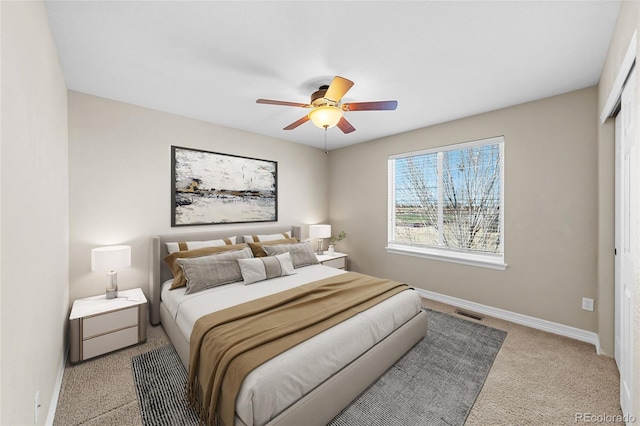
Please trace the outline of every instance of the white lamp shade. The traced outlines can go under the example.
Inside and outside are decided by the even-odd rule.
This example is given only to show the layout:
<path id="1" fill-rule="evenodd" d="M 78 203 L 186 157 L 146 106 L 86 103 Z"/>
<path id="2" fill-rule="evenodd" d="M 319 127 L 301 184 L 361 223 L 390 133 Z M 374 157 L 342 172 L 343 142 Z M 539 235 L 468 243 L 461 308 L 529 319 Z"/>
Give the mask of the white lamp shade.
<path id="1" fill-rule="evenodd" d="M 322 238 L 329 238 L 331 235 L 331 225 L 325 224 L 320 224 L 316 225 L 309 225 L 309 238 L 315 239 Z"/>
<path id="2" fill-rule="evenodd" d="M 112 271 L 124 268 L 131 266 L 131 247 L 126 245 L 119 245 L 117 246 L 109 246 L 92 249 L 91 254 L 91 270 L 99 272 Z"/>

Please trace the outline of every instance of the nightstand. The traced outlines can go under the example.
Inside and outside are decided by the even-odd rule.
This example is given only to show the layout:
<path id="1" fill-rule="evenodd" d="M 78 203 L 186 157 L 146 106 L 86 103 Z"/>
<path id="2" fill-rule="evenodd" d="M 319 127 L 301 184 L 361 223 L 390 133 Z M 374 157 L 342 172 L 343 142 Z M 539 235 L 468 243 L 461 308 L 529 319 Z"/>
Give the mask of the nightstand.
<path id="1" fill-rule="evenodd" d="M 331 255 L 328 251 L 324 251 L 323 255 L 315 255 L 320 263 L 326 266 L 332 267 L 334 268 L 347 270 L 347 261 L 348 255 L 344 253 L 335 252 Z"/>
<path id="2" fill-rule="evenodd" d="M 74 301 L 69 320 L 70 359 L 72 363 L 82 361 L 119 349 L 146 341 L 147 308 L 147 301 L 142 290 L 138 289 L 119 291 L 117 298 L 108 299 L 103 295 L 81 299 Z"/>

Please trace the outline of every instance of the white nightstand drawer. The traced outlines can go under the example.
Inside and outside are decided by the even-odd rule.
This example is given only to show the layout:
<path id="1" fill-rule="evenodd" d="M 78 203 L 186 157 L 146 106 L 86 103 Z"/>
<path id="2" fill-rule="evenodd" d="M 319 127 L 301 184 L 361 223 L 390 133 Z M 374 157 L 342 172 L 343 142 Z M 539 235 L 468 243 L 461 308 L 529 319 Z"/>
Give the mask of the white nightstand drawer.
<path id="1" fill-rule="evenodd" d="M 82 352 L 82 359 L 85 360 L 107 352 L 123 348 L 127 346 L 133 345 L 138 343 L 138 326 L 132 327 L 88 339 L 83 342 Z"/>
<path id="2" fill-rule="evenodd" d="M 346 269 L 346 257 L 342 257 L 340 258 L 334 259 L 322 262 L 323 265 L 339 269 Z"/>
<path id="3" fill-rule="evenodd" d="M 137 325 L 138 323 L 138 306 L 133 306 L 133 307 L 94 316 L 84 318 L 82 327 L 83 331 L 82 338 L 85 339 L 120 329 Z"/>

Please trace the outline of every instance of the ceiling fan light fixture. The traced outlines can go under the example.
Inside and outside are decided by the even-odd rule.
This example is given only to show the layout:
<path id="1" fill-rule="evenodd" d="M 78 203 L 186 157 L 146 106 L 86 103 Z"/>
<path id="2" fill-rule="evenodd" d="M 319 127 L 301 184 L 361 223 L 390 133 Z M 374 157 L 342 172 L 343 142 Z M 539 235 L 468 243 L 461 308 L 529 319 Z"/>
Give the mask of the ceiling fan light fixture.
<path id="1" fill-rule="evenodd" d="M 308 117 L 312 122 L 316 126 L 320 128 L 330 128 L 336 126 L 340 120 L 343 116 L 343 112 L 342 109 L 335 106 L 329 105 L 323 105 L 315 108 L 309 112 Z"/>
<path id="2" fill-rule="evenodd" d="M 396 110 L 398 102 L 394 100 L 387 101 L 351 102 L 341 104 L 341 100 L 354 83 L 347 79 L 339 76 L 335 76 L 330 85 L 324 85 L 311 95 L 311 103 L 305 104 L 296 102 L 282 101 L 266 99 L 257 99 L 256 102 L 260 104 L 266 104 L 304 108 L 312 108 L 309 113 L 283 128 L 284 131 L 292 130 L 309 121 L 319 128 L 326 129 L 336 126 L 346 135 L 356 130 L 354 126 L 344 117 L 344 111 L 365 111 L 388 110 Z"/>

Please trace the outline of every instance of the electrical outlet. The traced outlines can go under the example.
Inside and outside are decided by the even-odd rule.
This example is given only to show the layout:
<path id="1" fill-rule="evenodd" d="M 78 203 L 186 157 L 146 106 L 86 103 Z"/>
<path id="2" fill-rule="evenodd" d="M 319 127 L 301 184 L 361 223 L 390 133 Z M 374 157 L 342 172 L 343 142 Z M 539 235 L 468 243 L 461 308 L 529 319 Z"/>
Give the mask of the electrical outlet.
<path id="1" fill-rule="evenodd" d="M 37 424 L 38 422 L 39 413 L 39 409 L 41 405 L 40 400 L 40 394 L 39 390 L 38 390 L 35 395 L 34 402 L 34 423 Z"/>
<path id="2" fill-rule="evenodd" d="M 592 311 L 594 310 L 594 300 L 589 298 L 584 298 L 583 296 L 582 301 L 582 308 L 583 310 Z"/>

